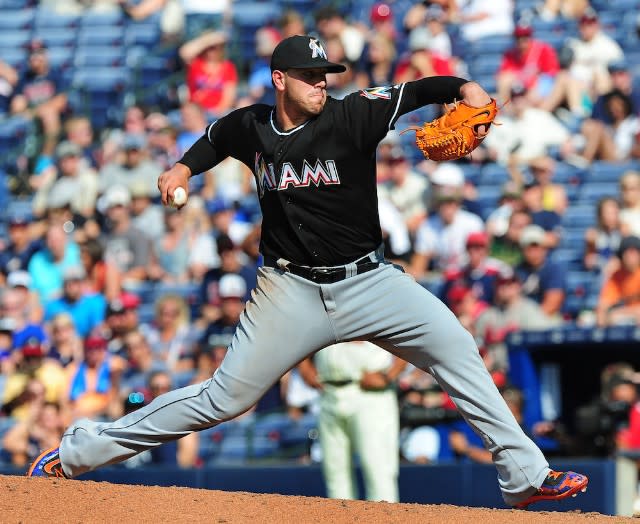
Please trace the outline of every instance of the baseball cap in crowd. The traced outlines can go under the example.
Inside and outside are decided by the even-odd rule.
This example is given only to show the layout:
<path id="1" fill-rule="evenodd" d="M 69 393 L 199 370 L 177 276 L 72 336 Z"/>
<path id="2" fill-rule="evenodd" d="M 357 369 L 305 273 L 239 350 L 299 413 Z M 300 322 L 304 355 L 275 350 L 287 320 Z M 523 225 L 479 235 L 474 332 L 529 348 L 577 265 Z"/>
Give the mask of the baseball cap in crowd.
<path id="1" fill-rule="evenodd" d="M 598 14 L 596 10 L 591 7 L 587 7 L 584 11 L 582 15 L 580 16 L 579 21 L 580 24 L 587 23 L 593 23 L 598 21 Z"/>
<path id="2" fill-rule="evenodd" d="M 12 318 L 7 317 L 4 317 L 0 318 L 0 333 L 12 333 L 15 331 L 16 327 L 16 323 L 14 319 Z"/>
<path id="3" fill-rule="evenodd" d="M 256 54 L 263 57 L 267 57 L 272 55 L 275 48 L 282 39 L 281 35 L 274 27 L 262 27 L 256 32 L 255 37 Z"/>
<path id="4" fill-rule="evenodd" d="M 441 163 L 431 174 L 429 178 L 432 183 L 441 186 L 451 186 L 461 188 L 464 184 L 465 178 L 464 173 L 460 167 L 451 163 Z"/>
<path id="5" fill-rule="evenodd" d="M 546 236 L 545 232 L 543 228 L 537 225 L 530 225 L 525 227 L 522 231 L 519 243 L 521 247 L 525 247 L 536 244 L 545 246 L 545 240 Z"/>
<path id="6" fill-rule="evenodd" d="M 489 244 L 489 238 L 488 234 L 484 231 L 474 232 L 470 233 L 467 237 L 466 243 L 466 247 L 475 246 L 487 247 Z"/>
<path id="7" fill-rule="evenodd" d="M 438 203 L 445 202 L 459 202 L 463 200 L 462 190 L 458 187 L 450 186 L 442 186 L 437 188 L 435 192 L 435 199 Z"/>
<path id="8" fill-rule="evenodd" d="M 229 273 L 221 277 L 218 286 L 218 293 L 220 298 L 244 298 L 247 292 L 245 280 L 240 275 Z"/>
<path id="9" fill-rule="evenodd" d="M 410 32 L 408 42 L 408 47 L 410 51 L 429 50 L 433 42 L 433 39 L 428 30 L 424 27 L 416 27 Z"/>
<path id="10" fill-rule="evenodd" d="M 340 73 L 346 71 L 346 66 L 328 61 L 326 53 L 322 44 L 317 38 L 310 36 L 305 36 L 297 35 L 282 40 L 276 47 L 272 55 L 270 67 L 272 71 L 276 70 L 285 71 L 289 69 L 322 68 L 326 68 L 329 73 Z"/>
<path id="11" fill-rule="evenodd" d="M 144 136 L 140 134 L 129 133 L 124 136 L 122 144 L 122 148 L 126 151 L 133 150 L 140 150 L 146 145 L 146 141 Z"/>
<path id="12" fill-rule="evenodd" d="M 104 196 L 105 206 L 107 209 L 118 205 L 127 206 L 131 203 L 131 195 L 129 190 L 127 187 L 120 185 L 115 185 L 108 188 Z"/>
<path id="13" fill-rule="evenodd" d="M 370 13 L 370 19 L 372 23 L 378 23 L 387 21 L 393 19 L 393 14 L 391 9 L 389 5 L 385 3 L 377 3 L 372 6 Z"/>
<path id="14" fill-rule="evenodd" d="M 60 142 L 56 149 L 56 154 L 57 158 L 74 157 L 78 157 L 82 155 L 82 150 L 80 146 L 70 141 L 67 140 Z"/>
<path id="15" fill-rule="evenodd" d="M 9 226 L 26 226 L 32 222 L 33 218 L 30 212 L 25 211 L 21 210 L 9 210 L 7 221 Z"/>
<path id="16" fill-rule="evenodd" d="M 29 289 L 31 285 L 31 278 L 30 274 L 26 271 L 22 270 L 16 270 L 10 272 L 7 277 L 7 286 L 11 288 L 21 287 Z"/>
<path id="17" fill-rule="evenodd" d="M 518 96 L 522 96 L 526 95 L 527 91 L 527 90 L 525 86 L 517 82 L 511 85 L 510 94 L 511 98 L 517 97 Z"/>
<path id="18" fill-rule="evenodd" d="M 136 180 L 129 185 L 129 187 L 131 198 L 147 198 L 152 196 L 152 189 L 150 185 L 145 182 L 141 180 Z"/>
<path id="19" fill-rule="evenodd" d="M 402 455 L 408 460 L 413 462 L 425 459 L 430 462 L 436 460 L 441 446 L 441 442 L 440 435 L 437 430 L 429 426 L 422 426 L 412 430 L 404 440 L 401 446 Z"/>
<path id="20" fill-rule="evenodd" d="M 32 39 L 27 46 L 27 49 L 29 53 L 41 53 L 46 52 L 47 48 L 47 47 L 45 43 L 42 39 Z"/>
<path id="21" fill-rule="evenodd" d="M 72 197 L 77 190 L 75 183 L 68 177 L 63 177 L 58 179 L 51 189 L 47 198 L 47 209 L 61 209 L 70 206 Z"/>
<path id="22" fill-rule="evenodd" d="M 522 195 L 522 189 L 520 185 L 513 180 L 505 182 L 502 186 L 501 191 L 501 198 L 520 198 Z"/>
<path id="23" fill-rule="evenodd" d="M 441 6 L 437 4 L 432 4 L 426 9 L 425 16 L 425 21 L 435 20 L 442 21 L 444 20 L 445 12 Z"/>
<path id="24" fill-rule="evenodd" d="M 495 281 L 497 285 L 503 284 L 505 283 L 520 282 L 520 279 L 516 272 L 510 267 L 506 267 L 501 269 L 498 274 Z"/>
<path id="25" fill-rule="evenodd" d="M 71 281 L 82 280 L 86 278 L 86 272 L 83 266 L 76 265 L 78 266 L 71 266 L 66 268 L 63 273 L 63 277 L 64 281 Z"/>
<path id="26" fill-rule="evenodd" d="M 45 351 L 42 342 L 38 338 L 34 337 L 29 337 L 23 344 L 20 348 L 21 353 L 25 357 L 44 357 Z"/>
<path id="27" fill-rule="evenodd" d="M 107 310 L 107 315 L 120 314 L 128 310 L 137 308 L 140 304 L 140 298 L 136 295 L 132 293 L 123 292 L 119 297 L 112 300 L 108 303 Z"/>
<path id="28" fill-rule="evenodd" d="M 621 241 L 618 250 L 618 256 L 621 258 L 625 251 L 629 249 L 633 249 L 640 250 L 640 239 L 636 236 L 625 236 Z"/>
<path id="29" fill-rule="evenodd" d="M 627 71 L 629 70 L 629 66 L 627 62 L 623 57 L 622 59 L 616 60 L 608 64 L 608 70 L 610 73 L 614 73 L 618 72 Z"/>
<path id="30" fill-rule="evenodd" d="M 530 37 L 533 35 L 533 29 L 530 25 L 526 23 L 520 22 L 515 26 L 513 34 L 515 38 Z"/>
<path id="31" fill-rule="evenodd" d="M 102 334 L 98 333 L 91 333 L 85 340 L 84 345 L 84 349 L 87 350 L 102 349 L 106 349 L 108 345 L 108 340 Z"/>

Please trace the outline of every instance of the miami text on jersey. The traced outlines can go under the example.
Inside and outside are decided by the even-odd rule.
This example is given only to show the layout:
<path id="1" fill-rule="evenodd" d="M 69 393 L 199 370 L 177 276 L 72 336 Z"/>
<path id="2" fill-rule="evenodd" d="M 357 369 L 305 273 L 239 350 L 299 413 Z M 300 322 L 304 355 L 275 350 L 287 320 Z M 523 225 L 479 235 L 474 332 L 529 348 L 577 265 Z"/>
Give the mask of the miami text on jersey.
<path id="1" fill-rule="evenodd" d="M 256 153 L 254 171 L 260 197 L 263 197 L 264 191 L 279 190 L 283 190 L 287 189 L 291 186 L 295 188 L 302 187 L 308 187 L 312 184 L 318 187 L 321 183 L 325 185 L 333 185 L 340 184 L 339 174 L 334 160 L 327 160 L 323 162 L 318 158 L 313 166 L 305 159 L 303 163 L 301 174 L 298 174 L 292 164 L 288 162 L 282 164 L 280 171 L 280 177 L 276 178 L 274 166 L 272 163 L 267 164 L 261 153 Z"/>

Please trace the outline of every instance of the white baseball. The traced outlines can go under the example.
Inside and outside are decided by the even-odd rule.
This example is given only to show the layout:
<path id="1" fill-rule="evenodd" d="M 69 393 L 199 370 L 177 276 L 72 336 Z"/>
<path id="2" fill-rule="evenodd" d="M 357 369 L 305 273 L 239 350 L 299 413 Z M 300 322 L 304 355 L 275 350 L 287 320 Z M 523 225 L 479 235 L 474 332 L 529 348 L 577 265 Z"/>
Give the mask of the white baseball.
<path id="1" fill-rule="evenodd" d="M 172 202 L 172 205 L 176 206 L 181 206 L 185 204 L 187 200 L 187 195 L 185 189 L 182 187 L 177 187 L 174 191 Z"/>

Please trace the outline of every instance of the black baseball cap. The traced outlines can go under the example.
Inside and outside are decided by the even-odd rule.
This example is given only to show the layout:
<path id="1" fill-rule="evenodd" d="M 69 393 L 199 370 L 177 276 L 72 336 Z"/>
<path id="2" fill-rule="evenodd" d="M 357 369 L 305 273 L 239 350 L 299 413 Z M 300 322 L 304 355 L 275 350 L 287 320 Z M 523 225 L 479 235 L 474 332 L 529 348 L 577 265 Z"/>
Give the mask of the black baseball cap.
<path id="1" fill-rule="evenodd" d="M 346 71 L 346 66 L 328 61 L 325 50 L 320 40 L 312 36 L 297 35 L 282 40 L 276 47 L 272 55 L 270 67 L 272 71 L 276 70 L 285 71 L 289 69 L 326 68 L 329 73 L 340 73 Z"/>

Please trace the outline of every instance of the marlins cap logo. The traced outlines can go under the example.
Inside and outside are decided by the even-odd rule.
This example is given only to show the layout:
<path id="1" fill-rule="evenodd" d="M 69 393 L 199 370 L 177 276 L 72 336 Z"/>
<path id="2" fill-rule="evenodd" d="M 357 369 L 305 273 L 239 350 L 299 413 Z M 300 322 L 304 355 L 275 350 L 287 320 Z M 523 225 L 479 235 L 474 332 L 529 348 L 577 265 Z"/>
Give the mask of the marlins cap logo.
<path id="1" fill-rule="evenodd" d="M 321 43 L 317 40 L 311 37 L 309 43 L 309 47 L 312 52 L 312 58 L 316 58 L 319 56 L 327 61 L 327 56 L 325 51 Z"/>

